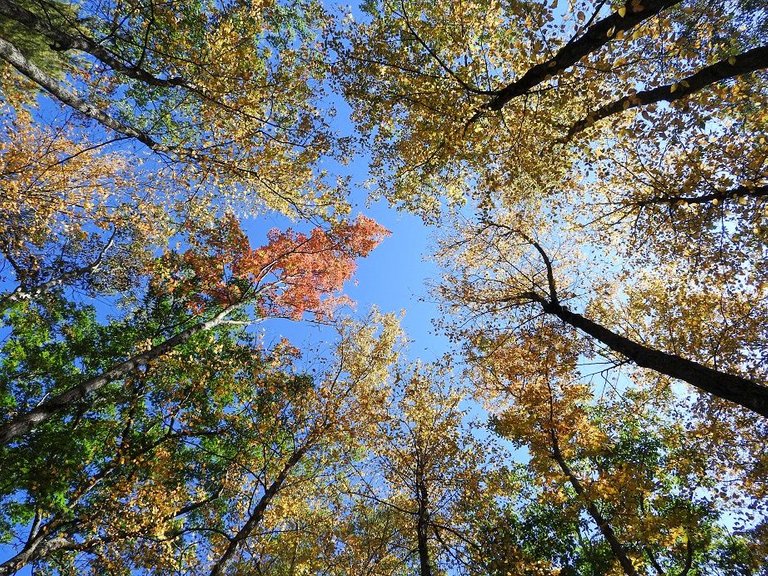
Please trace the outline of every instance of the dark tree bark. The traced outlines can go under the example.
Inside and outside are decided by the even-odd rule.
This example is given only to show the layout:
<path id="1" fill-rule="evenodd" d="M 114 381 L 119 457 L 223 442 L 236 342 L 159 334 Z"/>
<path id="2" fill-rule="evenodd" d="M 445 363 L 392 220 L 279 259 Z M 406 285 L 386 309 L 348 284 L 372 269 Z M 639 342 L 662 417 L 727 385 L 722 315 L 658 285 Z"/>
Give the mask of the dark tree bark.
<path id="1" fill-rule="evenodd" d="M 612 350 L 622 355 L 637 365 L 686 382 L 704 392 L 739 405 L 764 417 L 768 417 L 768 387 L 743 377 L 720 371 L 690 360 L 636 342 L 618 334 L 599 324 L 535 293 L 520 294 L 515 300 L 523 299 L 539 303 L 546 314 L 554 315 L 567 324 L 591 336 Z"/>
<path id="2" fill-rule="evenodd" d="M 513 99 L 526 93 L 548 77 L 559 74 L 586 56 L 598 50 L 608 43 L 619 32 L 623 32 L 656 15 L 665 9 L 677 4 L 682 0 L 629 0 L 625 6 L 626 11 L 623 17 L 616 12 L 590 26 L 581 36 L 565 45 L 551 58 L 529 69 L 522 77 L 496 92 L 496 94 L 483 108 L 491 110 L 500 110 Z"/>
<path id="3" fill-rule="evenodd" d="M 292 454 L 273 482 L 266 489 L 251 513 L 247 521 L 230 541 L 224 552 L 213 566 L 210 572 L 210 576 L 223 576 L 229 566 L 233 561 L 237 552 L 243 545 L 245 541 L 261 523 L 267 508 L 284 484 L 290 472 L 301 460 L 311 446 L 311 442 L 308 441 Z"/>
<path id="4" fill-rule="evenodd" d="M 545 313 L 555 316 L 567 324 L 578 329 L 599 341 L 613 351 L 622 355 L 637 365 L 686 382 L 702 391 L 722 399 L 735 403 L 764 417 L 768 417 L 768 387 L 743 377 L 718 370 L 673 354 L 667 353 L 624 337 L 597 323 L 581 315 L 571 311 L 559 303 L 552 264 L 550 259 L 540 244 L 519 231 L 500 224 L 491 223 L 490 226 L 507 229 L 507 234 L 514 234 L 520 236 L 537 250 L 546 266 L 548 295 L 544 296 L 537 292 L 524 292 L 506 300 L 516 302 L 537 302 Z"/>
<path id="5" fill-rule="evenodd" d="M 715 201 L 721 202 L 743 198 L 762 198 L 768 196 L 768 185 L 752 187 L 743 185 L 727 190 L 718 190 L 697 196 L 669 195 L 658 195 L 646 199 L 628 202 L 624 206 L 642 208 L 653 205 L 698 204 L 706 204 Z"/>
<path id="6" fill-rule="evenodd" d="M 576 134 L 582 131 L 596 122 L 612 115 L 620 113 L 626 110 L 664 101 L 671 102 L 682 99 L 706 87 L 734 77 L 754 72 L 768 67 L 768 46 L 760 46 L 744 53 L 708 66 L 689 76 L 673 84 L 669 84 L 621 98 L 599 108 L 572 125 L 564 141 L 568 141 Z"/>
<path id="7" fill-rule="evenodd" d="M 429 521 L 428 504 L 428 496 L 427 487 L 423 477 L 423 471 L 419 470 L 417 472 L 416 495 L 418 507 L 417 512 L 417 535 L 419 559 L 420 571 L 420 576 L 432 576 L 428 544 L 428 534 L 430 525 Z"/>
<path id="8" fill-rule="evenodd" d="M 561 452 L 555 431 L 551 428 L 550 435 L 552 456 L 584 504 L 587 512 L 597 525 L 601 533 L 610 547 L 614 555 L 619 562 L 626 576 L 639 576 L 627 554 L 609 522 L 601 513 L 592 500 L 586 497 L 586 491 L 578 478 L 569 467 Z"/>
<path id="9" fill-rule="evenodd" d="M 665 375 L 685 381 L 700 390 L 717 397 L 735 403 L 764 417 L 768 417 L 768 388 L 746 378 L 717 370 L 696 362 L 637 343 L 567 309 L 559 304 L 540 300 L 544 312 L 554 315 L 570 325 L 581 330 L 604 344 L 612 350 L 621 354 L 638 366 L 651 369 Z"/>

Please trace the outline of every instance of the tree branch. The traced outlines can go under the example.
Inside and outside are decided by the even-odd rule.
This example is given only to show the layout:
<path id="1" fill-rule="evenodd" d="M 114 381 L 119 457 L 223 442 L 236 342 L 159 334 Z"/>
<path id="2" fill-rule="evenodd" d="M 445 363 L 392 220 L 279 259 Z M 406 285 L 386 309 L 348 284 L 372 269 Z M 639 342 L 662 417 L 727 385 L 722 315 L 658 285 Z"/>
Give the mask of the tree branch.
<path id="1" fill-rule="evenodd" d="M 562 455 L 554 428 L 550 428 L 551 452 L 554 459 L 578 495 L 584 503 L 587 511 L 597 525 L 601 533 L 609 545 L 614 555 L 621 565 L 623 570 L 627 576 L 639 576 L 625 550 L 608 521 L 600 512 L 592 500 L 588 497 L 584 488 L 580 481 L 570 468 Z"/>
<path id="2" fill-rule="evenodd" d="M 686 382 L 704 392 L 739 405 L 768 419 L 768 387 L 743 377 L 714 369 L 694 361 L 641 344 L 622 336 L 587 318 L 570 310 L 556 301 L 550 300 L 535 291 L 528 291 L 503 299 L 509 303 L 535 302 L 540 305 L 544 313 L 554 315 L 567 324 L 584 332 L 637 365 Z M 548 268 L 548 277 L 551 272 L 551 264 L 548 258 L 544 258 Z M 544 252 L 539 245 L 537 249 L 540 253 Z"/>
<path id="3" fill-rule="evenodd" d="M 637 365 L 686 382 L 704 392 L 739 405 L 768 419 L 768 388 L 744 377 L 723 372 L 673 354 L 667 353 L 633 341 L 612 331 L 601 325 L 556 303 L 548 302 L 539 300 L 545 313 L 551 314 L 598 340 L 612 350 L 621 354 Z"/>
<path id="4" fill-rule="evenodd" d="M 589 27 L 581 37 L 565 45 L 550 59 L 532 67 L 519 79 L 496 92 L 495 96 L 481 108 L 485 110 L 499 111 L 511 100 L 526 93 L 548 77 L 559 74 L 586 56 L 598 50 L 608 43 L 616 33 L 627 31 L 643 21 L 656 15 L 663 10 L 679 3 L 682 0 L 629 0 L 625 6 L 624 17 L 616 12 Z"/>
<path id="5" fill-rule="evenodd" d="M 84 100 L 77 94 L 43 71 L 27 58 L 11 43 L 0 37 L 0 58 L 4 59 L 23 75 L 43 88 L 60 101 L 86 116 L 119 133 L 136 139 L 155 151 L 162 152 L 167 150 L 147 134 L 112 118 L 111 116 Z"/>
<path id="6" fill-rule="evenodd" d="M 567 142 L 575 135 L 602 119 L 629 109 L 643 106 L 663 101 L 670 102 L 682 99 L 708 86 L 727 79 L 757 71 L 768 67 L 768 46 L 760 46 L 744 53 L 708 66 L 689 76 L 677 82 L 623 97 L 599 108 L 575 123 L 569 128 L 568 135 L 559 142 Z"/>
<path id="7" fill-rule="evenodd" d="M 741 185 L 729 190 L 716 190 L 710 193 L 697 196 L 672 195 L 666 196 L 660 195 L 645 199 L 632 202 L 627 202 L 625 206 L 633 206 L 642 208 L 651 205 L 674 204 L 703 204 L 715 201 L 723 201 L 742 198 L 762 198 L 768 196 L 768 185 L 752 187 L 747 185 Z"/>
<path id="8" fill-rule="evenodd" d="M 211 569 L 210 576 L 223 576 L 227 568 L 232 562 L 235 554 L 245 541 L 260 524 L 268 506 L 282 487 L 291 470 L 302 458 L 311 446 L 311 442 L 308 441 L 295 451 L 283 467 L 278 475 L 265 491 L 246 522 L 235 536 L 231 537 L 227 547 Z"/>
<path id="9" fill-rule="evenodd" d="M 31 410 L 13 418 L 0 428 L 0 444 L 7 444 L 19 436 L 44 423 L 55 415 L 68 409 L 78 402 L 85 399 L 109 383 L 122 378 L 140 367 L 161 356 L 187 341 L 197 333 L 214 328 L 223 322 L 230 313 L 239 308 L 239 304 L 228 307 L 212 319 L 204 322 L 200 322 L 192 326 L 146 351 L 117 364 L 108 370 L 60 393 L 43 402 Z"/>
<path id="10" fill-rule="evenodd" d="M 74 49 L 90 54 L 114 70 L 132 78 L 153 86 L 164 87 L 180 87 L 193 88 L 186 79 L 180 77 L 160 78 L 148 72 L 141 67 L 143 56 L 137 65 L 128 65 L 116 57 L 108 50 L 98 42 L 88 37 L 84 34 L 74 34 L 53 26 L 51 22 L 43 18 L 21 6 L 8 0 L 0 0 L 0 15 L 7 17 L 48 38 L 56 49 Z"/>
<path id="11" fill-rule="evenodd" d="M 407 14 L 403 1 L 400 2 L 403 18 L 408 30 L 416 40 L 449 76 L 459 84 L 466 91 L 474 94 L 487 95 L 491 95 L 495 92 L 479 89 L 469 84 L 460 77 L 452 69 L 440 56 L 440 55 L 429 46 L 414 29 Z"/>
<path id="12" fill-rule="evenodd" d="M 0 303 L 10 300 L 15 300 L 32 298 L 36 297 L 52 288 L 65 282 L 94 272 L 98 270 L 102 263 L 106 253 L 113 245 L 117 230 L 114 230 L 110 236 L 106 244 L 102 247 L 94 261 L 73 270 L 63 272 L 58 276 L 29 288 L 24 288 L 23 284 L 19 284 L 13 291 L 0 297 Z"/>

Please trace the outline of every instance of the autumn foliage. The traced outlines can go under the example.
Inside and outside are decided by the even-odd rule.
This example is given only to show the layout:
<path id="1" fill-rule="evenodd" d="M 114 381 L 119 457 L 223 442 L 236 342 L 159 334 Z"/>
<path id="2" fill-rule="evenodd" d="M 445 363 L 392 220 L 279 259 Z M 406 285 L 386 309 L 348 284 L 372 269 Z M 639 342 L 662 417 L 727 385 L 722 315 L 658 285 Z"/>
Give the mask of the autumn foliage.
<path id="1" fill-rule="evenodd" d="M 0 0 L 0 574 L 285 576 L 766 576 L 768 570 L 768 10 L 755 0 L 454 0 L 368 0 L 346 8 L 315 0 L 235 0 L 224 2 L 129 0 Z M 441 269 L 430 285 L 440 311 L 433 324 L 451 344 L 419 361 L 393 313 L 356 310 L 346 293 L 360 258 L 373 258 L 391 232 L 366 215 L 351 216 L 359 188 L 421 218 L 437 242 L 428 258 Z M 401 282 L 398 270 L 384 270 L 386 282 Z M 265 230 L 274 221 L 291 221 L 291 227 Z"/>
<path id="2" fill-rule="evenodd" d="M 191 247 L 179 256 L 171 256 L 167 260 L 179 260 L 181 270 L 175 279 L 155 280 L 162 283 L 163 289 L 191 295 L 191 301 L 199 314 L 210 304 L 227 307 L 246 300 L 253 302 L 260 317 L 287 317 L 298 321 L 305 312 L 312 312 L 318 318 L 328 317 L 336 306 L 347 301 L 342 297 L 334 296 L 352 276 L 355 270 L 355 258 L 366 257 L 389 232 L 371 219 L 361 215 L 352 223 L 335 224 L 327 230 L 316 228 L 307 234 L 290 230 L 282 231 L 275 229 L 268 231 L 268 243 L 264 246 L 252 249 L 237 220 L 231 216 L 225 217 L 215 230 L 206 230 L 191 241 Z"/>

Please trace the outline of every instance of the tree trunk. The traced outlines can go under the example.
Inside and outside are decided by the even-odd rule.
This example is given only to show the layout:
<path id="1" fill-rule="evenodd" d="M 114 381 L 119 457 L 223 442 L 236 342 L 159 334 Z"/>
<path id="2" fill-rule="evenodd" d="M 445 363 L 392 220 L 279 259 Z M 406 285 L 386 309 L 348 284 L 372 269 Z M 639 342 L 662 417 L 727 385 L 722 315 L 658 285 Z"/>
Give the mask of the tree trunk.
<path id="1" fill-rule="evenodd" d="M 417 505 L 417 542 L 419 561 L 419 576 L 432 576 L 428 544 L 429 518 L 429 500 L 426 482 L 424 477 L 425 467 L 425 456 L 421 440 L 417 436 L 415 456 L 416 460 L 415 473 L 415 497 Z"/>
<path id="2" fill-rule="evenodd" d="M 428 516 L 428 497 L 427 490 L 422 478 L 419 478 L 417 485 L 417 503 L 418 501 L 417 532 L 418 547 L 420 570 L 420 576 L 432 576 L 429 554 L 428 543 L 428 531 L 429 527 Z"/>
<path id="3" fill-rule="evenodd" d="M 156 152 L 165 151 L 163 147 L 152 139 L 149 135 L 116 120 L 106 113 L 85 100 L 42 70 L 27 58 L 11 43 L 0 37 L 0 57 L 10 64 L 24 76 L 38 85 L 64 104 L 122 135 L 134 138 L 141 142 Z"/>
<path id="4" fill-rule="evenodd" d="M 604 518 L 593 502 L 585 496 L 585 490 L 579 480 L 575 475 L 567 464 L 560 450 L 558 440 L 554 430 L 550 430 L 551 445 L 553 457 L 558 464 L 562 472 L 568 479 L 575 491 L 585 504 L 587 512 L 597 525 L 601 533 L 609 545 L 614 555 L 619 562 L 624 572 L 628 576 L 639 576 L 620 541 L 619 541 L 608 520 Z"/>
<path id="5" fill-rule="evenodd" d="M 566 44 L 550 59 L 531 68 L 519 79 L 500 90 L 492 100 L 484 106 L 491 110 L 500 110 L 513 99 L 526 93 L 549 77 L 557 75 L 576 63 L 584 57 L 600 49 L 612 39 L 617 33 L 626 31 L 645 20 L 654 16 L 665 9 L 678 4 L 681 0 L 630 0 L 626 3 L 624 17 L 616 12 L 589 27 L 581 37 Z"/>
<path id="6" fill-rule="evenodd" d="M 735 403 L 764 417 L 768 417 L 768 388 L 753 381 L 739 376 L 722 372 L 690 360 L 640 344 L 618 334 L 556 303 L 549 302 L 539 297 L 538 300 L 545 312 L 556 316 L 568 324 L 579 329 L 598 340 L 612 350 L 621 354 L 640 367 L 648 368 L 668 376 L 685 381 L 698 389 L 722 399 Z"/>
<path id="7" fill-rule="evenodd" d="M 250 535 L 260 524 L 263 519 L 266 509 L 282 487 L 290 472 L 302 458 L 312 445 L 308 440 L 302 447 L 295 451 L 272 483 L 267 488 L 245 523 L 235 536 L 231 538 L 227 547 L 211 569 L 210 576 L 223 576 L 226 570 L 233 560 L 236 553 Z"/>
<path id="8" fill-rule="evenodd" d="M 165 354 L 187 341 L 197 333 L 210 329 L 222 323 L 226 317 L 235 307 L 230 307 L 211 320 L 194 325 L 146 351 L 117 364 L 102 374 L 91 378 L 80 384 L 55 395 L 28 412 L 14 417 L 0 428 L 0 444 L 8 444 L 16 438 L 28 432 L 33 428 L 44 423 L 57 414 L 68 410 L 109 383 L 124 377 L 141 366 Z"/>

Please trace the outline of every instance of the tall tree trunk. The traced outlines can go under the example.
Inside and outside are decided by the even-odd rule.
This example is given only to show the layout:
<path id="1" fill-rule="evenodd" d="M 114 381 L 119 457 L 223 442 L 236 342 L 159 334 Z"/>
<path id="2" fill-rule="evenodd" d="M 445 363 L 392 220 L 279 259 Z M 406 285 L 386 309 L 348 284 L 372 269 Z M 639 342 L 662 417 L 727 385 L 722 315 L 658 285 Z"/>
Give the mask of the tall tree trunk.
<path id="1" fill-rule="evenodd" d="M 248 519 L 235 536 L 231 538 L 227 547 L 211 569 L 210 576 L 223 576 L 229 565 L 233 562 L 236 552 L 243 546 L 244 542 L 260 524 L 268 506 L 283 486 L 290 472 L 299 462 L 312 445 L 309 440 L 293 453 L 273 482 L 266 489 Z"/>
<path id="2" fill-rule="evenodd" d="M 228 314 L 236 308 L 231 306 L 210 320 L 192 326 L 146 351 L 117 364 L 108 370 L 79 384 L 53 396 L 29 411 L 13 418 L 0 428 L 0 444 L 7 444 L 45 422 L 55 415 L 71 409 L 109 383 L 124 377 L 140 367 L 172 350 L 187 341 L 196 334 L 213 328 L 223 322 Z"/>
<path id="3" fill-rule="evenodd" d="M 122 135 L 136 139 L 155 151 L 160 152 L 166 151 L 164 147 L 154 140 L 146 133 L 113 119 L 110 115 L 83 99 L 79 95 L 39 68 L 9 41 L 0 37 L 0 57 L 10 64 L 24 76 L 41 87 L 61 102 L 84 115 L 97 121 L 106 127 Z"/>
<path id="4" fill-rule="evenodd" d="M 640 367 L 648 368 L 671 377 L 682 380 L 707 393 L 740 405 L 764 417 L 768 417 L 768 388 L 749 379 L 719 371 L 696 362 L 637 343 L 606 328 L 579 314 L 572 312 L 558 303 L 553 303 L 537 295 L 534 299 L 538 301 L 545 312 L 556 316 L 568 324 L 579 329 L 598 340 L 612 350 L 621 354 Z"/>
<path id="5" fill-rule="evenodd" d="M 580 481 L 570 468 L 561 453 L 556 433 L 552 428 L 550 434 L 552 454 L 559 467 L 585 505 L 587 512 L 597 525 L 601 533 L 609 545 L 614 555 L 619 562 L 626 576 L 639 576 L 625 550 L 607 519 L 603 516 L 593 502 L 586 496 L 586 492 Z"/>
<path id="6" fill-rule="evenodd" d="M 429 519 L 428 498 L 428 493 L 424 478 L 421 459 L 422 458 L 418 457 L 416 476 L 416 498 L 418 507 L 417 510 L 417 537 L 420 571 L 420 576 L 432 576 L 429 553 L 428 542 Z"/>

